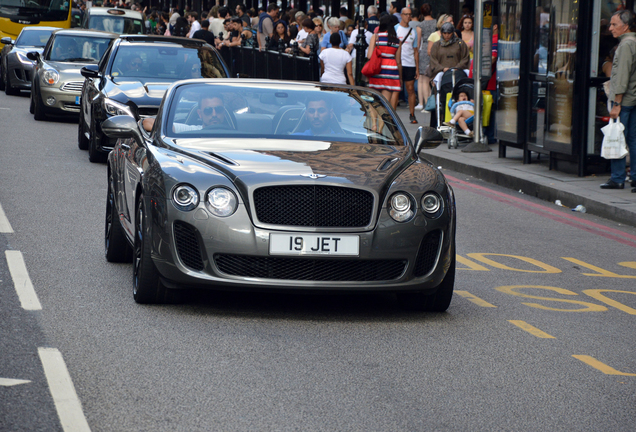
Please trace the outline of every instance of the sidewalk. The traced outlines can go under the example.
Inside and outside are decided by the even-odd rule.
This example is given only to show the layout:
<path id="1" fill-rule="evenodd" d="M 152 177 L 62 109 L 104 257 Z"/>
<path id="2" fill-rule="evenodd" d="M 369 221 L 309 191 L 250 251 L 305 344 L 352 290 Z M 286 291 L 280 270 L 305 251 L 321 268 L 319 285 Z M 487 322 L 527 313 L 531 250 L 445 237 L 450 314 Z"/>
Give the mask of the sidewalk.
<path id="1" fill-rule="evenodd" d="M 532 163 L 524 165 L 521 150 L 507 147 L 507 158 L 498 158 L 498 144 L 490 145 L 492 152 L 478 153 L 462 153 L 461 148 L 451 149 L 444 143 L 434 150 L 422 150 L 421 155 L 437 166 L 464 174 L 545 200 L 553 203 L 559 199 L 565 207 L 573 208 L 582 204 L 588 213 L 636 227 L 636 193 L 632 193 L 628 182 L 623 190 L 602 190 L 599 186 L 609 179 L 609 175 L 580 177 L 571 174 L 548 170 L 548 157 L 543 156 L 540 161 L 533 153 Z M 412 139 L 419 126 L 427 126 L 429 122 L 429 114 L 416 111 L 416 117 L 419 123 L 413 125 L 409 123 L 409 110 L 403 102 L 397 110 Z"/>

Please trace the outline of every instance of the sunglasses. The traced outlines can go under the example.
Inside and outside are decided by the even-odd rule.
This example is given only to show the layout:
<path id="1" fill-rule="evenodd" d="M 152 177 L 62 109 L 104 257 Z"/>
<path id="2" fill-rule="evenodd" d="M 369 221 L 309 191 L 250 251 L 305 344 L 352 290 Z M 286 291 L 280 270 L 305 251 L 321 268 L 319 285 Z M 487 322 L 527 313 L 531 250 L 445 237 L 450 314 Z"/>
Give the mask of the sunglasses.
<path id="1" fill-rule="evenodd" d="M 328 109 L 323 107 L 319 108 L 308 108 L 307 107 L 306 112 L 311 115 L 315 115 L 316 113 L 321 114 L 326 114 L 328 111 Z"/>
<path id="2" fill-rule="evenodd" d="M 214 106 L 210 107 L 207 107 L 203 109 L 203 112 L 205 116 L 209 116 L 213 114 L 219 114 L 223 112 L 223 106 Z"/>

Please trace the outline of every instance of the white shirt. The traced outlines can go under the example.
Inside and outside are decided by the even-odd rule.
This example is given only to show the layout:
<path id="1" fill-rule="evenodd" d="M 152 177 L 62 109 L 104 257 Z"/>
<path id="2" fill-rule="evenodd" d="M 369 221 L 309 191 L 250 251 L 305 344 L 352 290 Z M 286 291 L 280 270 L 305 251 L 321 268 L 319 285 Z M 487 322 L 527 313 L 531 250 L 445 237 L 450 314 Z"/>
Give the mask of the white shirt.
<path id="1" fill-rule="evenodd" d="M 197 31 L 201 29 L 201 27 L 200 23 L 196 20 L 191 24 L 191 28 L 190 31 L 188 35 L 189 38 L 192 38 L 192 35 Z"/>
<path id="2" fill-rule="evenodd" d="M 417 34 L 416 30 L 409 27 L 405 27 L 399 24 L 395 26 L 396 33 L 401 42 L 402 42 L 409 32 L 410 31 L 407 41 L 404 42 L 401 47 L 401 62 L 403 67 L 416 67 L 414 55 L 414 50 L 417 46 Z"/>
<path id="3" fill-rule="evenodd" d="M 351 53 L 351 58 L 355 63 L 356 55 L 355 43 L 357 43 L 358 29 L 359 28 L 355 28 L 351 33 L 350 37 L 349 38 L 349 42 L 350 44 L 354 44 L 354 47 Z M 373 33 L 367 30 L 365 30 L 365 37 L 367 45 L 371 44 L 370 43 L 372 36 L 373 38 Z M 368 57 L 368 54 L 369 46 L 367 46 L 367 49 L 365 53 L 366 57 Z"/>
<path id="4" fill-rule="evenodd" d="M 339 84 L 346 84 L 345 69 L 347 63 L 351 62 L 350 54 L 345 50 L 337 48 L 327 48 L 320 53 L 319 58 L 324 62 L 324 73 L 320 78 L 320 82 Z"/>
<path id="5" fill-rule="evenodd" d="M 296 41 L 300 42 L 306 39 L 309 33 L 303 28 L 298 32 L 296 39 Z"/>

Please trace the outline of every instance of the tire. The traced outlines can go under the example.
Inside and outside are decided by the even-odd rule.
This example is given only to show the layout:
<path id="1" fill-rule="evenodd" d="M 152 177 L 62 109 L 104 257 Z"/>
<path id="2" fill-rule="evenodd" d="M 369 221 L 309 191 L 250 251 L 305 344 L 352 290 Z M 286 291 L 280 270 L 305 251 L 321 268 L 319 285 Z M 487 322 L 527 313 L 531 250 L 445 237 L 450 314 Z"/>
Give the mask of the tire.
<path id="1" fill-rule="evenodd" d="M 37 90 L 32 92 L 32 96 L 34 103 L 34 112 L 33 112 L 35 120 L 40 121 L 46 120 L 47 116 L 46 114 L 44 105 L 41 99 L 41 96 Z"/>
<path id="2" fill-rule="evenodd" d="M 8 71 L 4 68 L 2 68 L 2 73 L 4 90 L 6 95 L 17 95 L 21 94 L 19 89 L 15 89 L 11 86 L 8 75 Z"/>
<path id="3" fill-rule="evenodd" d="M 0 60 L 0 91 L 4 91 L 5 87 L 4 78 L 4 74 L 1 59 Z"/>
<path id="4" fill-rule="evenodd" d="M 397 294 L 398 303 L 403 310 L 427 312 L 445 312 L 448 308 L 451 302 L 454 288 L 456 265 L 455 247 L 453 246 L 451 250 L 452 256 L 451 264 L 443 280 L 438 286 L 436 291 L 432 294 L 427 294 L 420 292 L 406 292 Z"/>
<path id="5" fill-rule="evenodd" d="M 168 289 L 162 284 L 157 270 L 151 257 L 151 241 L 147 227 L 143 194 L 139 194 L 135 217 L 135 236 L 133 252 L 133 296 L 135 301 L 141 304 L 164 303 L 175 303 L 181 301 L 182 295 L 180 291 Z"/>
<path id="6" fill-rule="evenodd" d="M 97 149 L 96 139 L 97 135 L 95 123 L 93 115 L 90 127 L 90 138 L 88 141 L 88 153 L 89 161 L 93 163 L 102 163 L 106 161 L 107 157 L 107 153 L 104 152 Z"/>
<path id="7" fill-rule="evenodd" d="M 132 249 L 126 238 L 118 215 L 116 211 L 114 192 L 112 186 L 113 182 L 111 174 L 109 179 L 105 219 L 105 257 L 108 262 L 119 263 L 128 263 L 132 262 Z"/>
<path id="8" fill-rule="evenodd" d="M 29 112 L 32 114 L 34 114 L 34 88 L 32 83 L 32 86 L 30 98 L 30 103 Z"/>
<path id="9" fill-rule="evenodd" d="M 78 148 L 81 150 L 87 150 L 89 145 L 89 139 L 85 135 L 85 119 L 82 108 L 80 108 L 79 120 L 78 131 Z"/>

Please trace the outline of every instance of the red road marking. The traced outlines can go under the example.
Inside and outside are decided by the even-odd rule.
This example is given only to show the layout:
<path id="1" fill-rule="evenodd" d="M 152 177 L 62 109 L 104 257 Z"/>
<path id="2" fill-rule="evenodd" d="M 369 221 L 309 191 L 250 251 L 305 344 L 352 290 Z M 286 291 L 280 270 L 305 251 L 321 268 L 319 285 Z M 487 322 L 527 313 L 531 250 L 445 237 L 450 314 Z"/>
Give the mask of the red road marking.
<path id="1" fill-rule="evenodd" d="M 593 234 L 599 235 L 629 246 L 636 247 L 636 236 L 624 232 L 619 230 L 586 220 L 570 214 L 564 213 L 544 205 L 538 204 L 481 186 L 455 178 L 451 176 L 445 175 L 448 180 L 455 183 L 455 187 L 471 191 L 503 203 L 509 204 L 513 206 L 565 224 L 584 230 Z"/>

